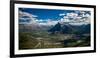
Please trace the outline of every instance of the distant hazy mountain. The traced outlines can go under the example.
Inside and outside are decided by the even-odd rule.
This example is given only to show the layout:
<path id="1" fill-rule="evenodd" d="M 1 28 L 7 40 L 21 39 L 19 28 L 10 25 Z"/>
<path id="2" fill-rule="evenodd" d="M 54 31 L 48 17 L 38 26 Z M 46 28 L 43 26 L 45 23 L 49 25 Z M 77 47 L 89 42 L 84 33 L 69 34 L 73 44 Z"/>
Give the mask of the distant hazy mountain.
<path id="1" fill-rule="evenodd" d="M 44 31 L 45 29 L 45 31 L 51 28 L 53 26 L 51 25 L 52 26 L 45 25 L 33 24 L 19 24 L 19 31 L 27 31 L 25 32 L 30 31 L 39 31 L 40 30 Z"/>

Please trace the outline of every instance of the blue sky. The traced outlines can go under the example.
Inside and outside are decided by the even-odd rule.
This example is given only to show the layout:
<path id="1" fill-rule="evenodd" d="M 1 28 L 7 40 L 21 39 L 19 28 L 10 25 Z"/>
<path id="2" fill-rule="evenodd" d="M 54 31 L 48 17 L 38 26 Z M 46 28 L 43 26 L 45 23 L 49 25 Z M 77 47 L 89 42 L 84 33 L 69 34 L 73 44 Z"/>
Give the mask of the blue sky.
<path id="1" fill-rule="evenodd" d="M 28 8 L 19 8 L 20 11 L 27 12 L 31 14 L 39 16 L 37 18 L 37 19 L 41 19 L 45 20 L 50 19 L 55 20 L 59 20 L 61 17 L 60 18 L 59 14 L 64 13 L 76 12 L 73 10 L 62 10 L 50 9 L 40 9 Z"/>
<path id="2" fill-rule="evenodd" d="M 64 22 L 66 17 L 70 20 L 74 20 L 75 21 L 74 19 L 76 19 L 80 17 L 80 21 L 81 20 L 83 20 L 81 18 L 88 17 L 92 14 L 91 13 L 90 11 L 80 10 L 82 11 L 78 10 L 67 10 L 53 9 L 43 9 L 29 8 L 19 8 L 19 10 L 20 12 L 25 14 L 26 15 L 31 16 L 35 16 L 35 17 L 39 23 L 47 23 L 48 20 L 55 21 L 55 22 L 61 20 L 62 18 Z M 19 20 L 19 22 L 22 21 L 20 22 L 25 22 L 23 20 Z M 30 21 L 32 20 L 25 20 L 29 22 Z M 81 14 L 84 13 L 84 15 Z M 20 18 L 19 17 L 19 19 L 20 19 Z M 32 19 L 32 18 L 31 17 L 31 19 Z M 41 22 L 41 20 L 42 20 L 42 21 Z M 54 23 L 54 22 L 53 21 L 53 23 Z"/>

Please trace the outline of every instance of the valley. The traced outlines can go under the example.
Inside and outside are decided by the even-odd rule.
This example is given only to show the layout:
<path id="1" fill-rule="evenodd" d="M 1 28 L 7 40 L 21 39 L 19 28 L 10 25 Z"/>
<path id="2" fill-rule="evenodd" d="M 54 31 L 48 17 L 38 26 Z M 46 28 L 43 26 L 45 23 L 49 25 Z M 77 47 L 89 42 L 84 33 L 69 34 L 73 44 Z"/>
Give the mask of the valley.
<path id="1" fill-rule="evenodd" d="M 60 48 L 75 47 L 79 47 L 90 46 L 90 36 L 88 35 L 89 36 L 85 36 L 85 34 L 84 34 L 80 36 L 78 36 L 74 34 L 49 34 L 48 32 L 42 31 L 36 31 L 32 32 L 23 32 L 19 33 L 20 37 L 19 35 L 19 49 L 37 49 L 52 48 Z"/>

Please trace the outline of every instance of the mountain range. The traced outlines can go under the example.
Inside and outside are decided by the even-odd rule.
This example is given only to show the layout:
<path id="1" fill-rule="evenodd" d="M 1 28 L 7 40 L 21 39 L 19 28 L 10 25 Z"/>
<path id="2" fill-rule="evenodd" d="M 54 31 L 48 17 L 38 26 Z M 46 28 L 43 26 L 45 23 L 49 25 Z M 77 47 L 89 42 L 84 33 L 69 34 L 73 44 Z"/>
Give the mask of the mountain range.
<path id="1" fill-rule="evenodd" d="M 64 24 L 66 25 L 58 23 L 50 29 L 47 31 L 50 32 L 53 34 L 57 32 L 65 34 L 70 34 L 68 33 L 73 34 L 83 34 L 90 33 L 90 24 L 84 25 L 76 25 Z"/>
<path id="2" fill-rule="evenodd" d="M 33 31 L 39 31 L 37 30 L 42 31 L 46 31 L 52 34 L 58 33 L 67 34 L 89 34 L 90 32 L 90 24 L 77 25 L 73 25 L 66 23 L 68 24 L 62 24 L 58 22 L 57 24 L 53 25 L 46 25 L 32 24 L 27 24 L 29 25 L 25 24 L 27 25 L 23 24 L 19 24 L 19 31 L 26 31 L 24 32 Z"/>

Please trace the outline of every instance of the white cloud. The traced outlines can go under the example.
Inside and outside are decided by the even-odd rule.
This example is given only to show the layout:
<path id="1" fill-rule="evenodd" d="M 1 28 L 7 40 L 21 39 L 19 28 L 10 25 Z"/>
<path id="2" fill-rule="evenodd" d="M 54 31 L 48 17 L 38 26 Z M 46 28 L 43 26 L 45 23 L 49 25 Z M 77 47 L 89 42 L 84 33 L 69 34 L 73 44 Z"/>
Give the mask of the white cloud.
<path id="1" fill-rule="evenodd" d="M 30 22 L 26 23 L 28 22 L 20 22 L 20 24 L 31 24 L 36 23 L 35 19 L 36 21 L 36 17 L 38 17 L 38 16 L 25 12 L 19 11 L 19 19 L 22 20 L 20 19 L 25 20 L 30 20 Z M 28 18 L 23 18 L 23 16 L 26 16 Z"/>
<path id="2" fill-rule="evenodd" d="M 71 12 L 73 13 L 67 13 L 67 15 L 69 18 L 73 18 L 73 19 L 77 17 L 78 15 L 79 14 L 75 13 Z"/>
<path id="3" fill-rule="evenodd" d="M 69 18 L 67 15 L 62 18 L 66 19 Z"/>
<path id="4" fill-rule="evenodd" d="M 67 18 L 61 18 L 60 22 L 62 23 L 65 22 L 69 22 L 72 21 Z"/>
<path id="5" fill-rule="evenodd" d="M 38 23 L 41 25 L 45 25 L 49 26 L 57 24 L 59 21 L 54 21 L 51 19 L 47 19 L 49 20 L 45 20 L 47 21 L 45 22 Z"/>
<path id="6" fill-rule="evenodd" d="M 84 22 L 78 22 L 76 23 L 70 23 L 68 24 L 75 25 L 86 25 L 88 23 Z"/>
<path id="7" fill-rule="evenodd" d="M 58 23 L 58 21 L 49 21 L 48 20 L 47 25 L 54 25 Z"/>
<path id="8" fill-rule="evenodd" d="M 90 17 L 90 14 L 85 14 L 85 17 Z"/>
<path id="9" fill-rule="evenodd" d="M 23 16 L 27 16 L 31 18 L 34 17 L 32 18 L 37 17 L 38 17 L 38 16 L 31 14 L 27 12 L 25 12 L 19 11 L 19 14 Z"/>
<path id="10" fill-rule="evenodd" d="M 77 25 L 90 24 L 90 18 L 91 20 L 90 14 L 87 13 L 86 15 L 85 11 L 77 11 L 78 12 L 73 13 L 75 12 L 68 13 L 67 12 L 65 16 L 62 16 L 64 17 L 60 19 L 60 22 L 67 22 L 73 25 Z M 78 15 L 79 12 L 80 12 L 82 16 Z"/>
<path id="11" fill-rule="evenodd" d="M 60 14 L 59 15 L 59 16 L 63 16 L 67 14 L 62 13 Z"/>

